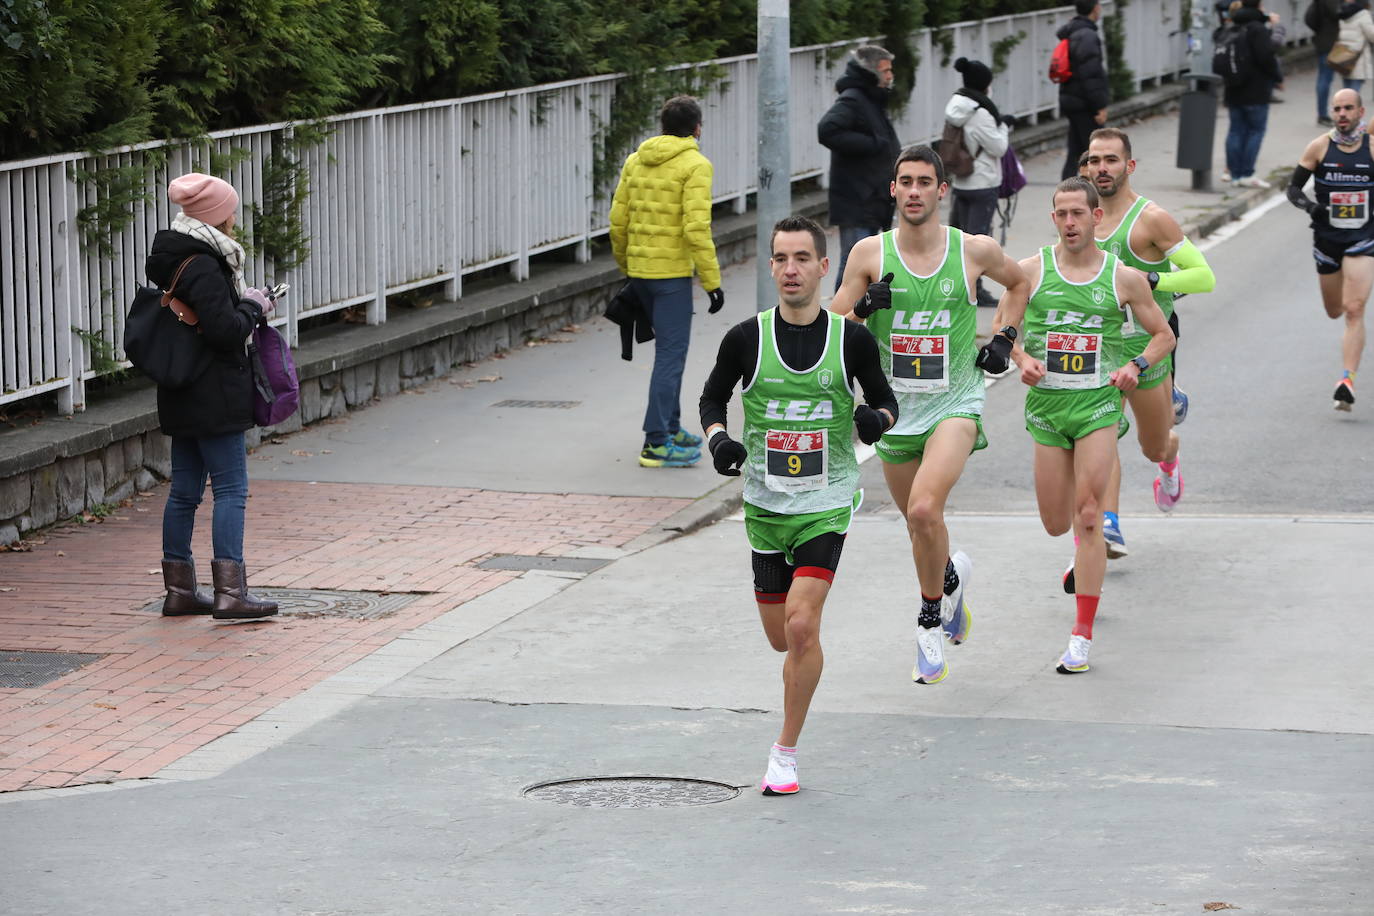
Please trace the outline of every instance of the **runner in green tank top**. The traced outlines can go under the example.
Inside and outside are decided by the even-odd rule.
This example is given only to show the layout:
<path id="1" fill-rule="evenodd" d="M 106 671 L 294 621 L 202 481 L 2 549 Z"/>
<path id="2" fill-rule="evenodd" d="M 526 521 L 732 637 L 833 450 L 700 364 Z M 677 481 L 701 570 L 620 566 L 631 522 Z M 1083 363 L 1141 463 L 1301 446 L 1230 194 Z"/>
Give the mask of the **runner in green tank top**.
<path id="1" fill-rule="evenodd" d="M 744 474 L 745 528 L 752 551 L 756 602 L 765 634 L 773 648 L 784 653 L 784 720 L 760 787 L 768 796 L 798 792 L 796 746 L 824 663 L 819 640 L 820 619 L 852 516 L 862 499 L 852 438 L 854 428 L 863 442 L 873 443 L 900 414 L 881 367 L 877 345 L 866 329 L 820 308 L 819 286 L 828 268 L 823 229 L 809 218 L 793 217 L 777 222 L 772 235 L 772 272 L 779 296 L 778 306 L 729 329 L 701 396 L 701 417 L 715 469 L 726 476 Z M 744 423 L 740 442 L 726 432 L 727 405 L 736 385 L 743 382 Z M 866 403 L 855 406 L 854 380 L 862 385 Z"/>
<path id="2" fill-rule="evenodd" d="M 1117 450 L 1117 427 L 1121 414 L 1122 394 L 1135 388 L 1142 369 L 1167 354 L 1175 341 L 1143 275 L 1094 245 L 1094 231 L 1103 216 L 1094 186 L 1078 176 L 1061 181 L 1054 194 L 1052 217 L 1059 235 L 1058 244 L 1020 262 L 1032 288 L 1025 314 L 1025 341 L 1014 355 L 1027 391 L 1025 410 L 1027 428 L 1034 441 L 1034 480 L 1042 524 L 1052 537 L 1073 530 L 1076 544 L 1074 563 L 1066 577 L 1066 590 L 1076 591 L 1076 623 L 1057 670 L 1064 674 L 1087 671 L 1093 624 L 1105 573 L 1106 550 L 1102 532 L 1102 503 Z M 1122 357 L 1122 331 L 1128 309 L 1152 336 L 1144 354 L 1126 362 Z"/>
<path id="3" fill-rule="evenodd" d="M 940 202 L 948 191 L 941 160 L 928 145 L 905 148 L 895 165 L 892 192 L 897 202 L 898 228 L 858 242 L 850 252 L 842 284 L 832 304 L 834 311 L 864 322 L 877 339 L 886 372 L 900 408 L 897 424 L 877 445 L 889 491 L 907 521 L 921 598 L 917 632 L 917 660 L 912 677 L 917 684 L 939 683 L 948 673 L 942 640 L 960 644 L 970 633 L 971 615 L 966 597 L 973 564 L 965 551 L 951 552 L 943 510 L 971 452 L 986 446 L 981 420 L 985 381 L 975 337 L 977 280 L 985 275 L 1007 288 L 994 321 L 1010 308 L 1019 320 L 1028 287 L 1019 268 L 990 237 L 968 235 L 939 223 Z"/>
<path id="4" fill-rule="evenodd" d="M 1087 167 L 1102 200 L 1104 218 L 1097 231 L 1098 246 L 1119 256 L 1124 264 L 1147 273 L 1155 301 L 1177 334 L 1173 294 L 1211 292 L 1216 281 L 1202 254 L 1186 239 L 1176 221 L 1162 208 L 1137 194 L 1130 185 L 1136 165 L 1126 132 L 1116 128 L 1102 128 L 1090 136 Z M 1183 481 L 1178 465 L 1179 437 L 1174 428 L 1186 416 L 1188 396 L 1173 385 L 1173 353 L 1143 371 L 1138 388 L 1126 395 L 1143 455 L 1160 466 L 1154 485 L 1155 504 L 1163 511 L 1170 511 L 1183 495 Z M 1118 516 L 1120 496 L 1121 472 L 1119 458 L 1113 469 L 1105 501 L 1103 531 L 1109 558 L 1126 557 L 1127 551 Z M 1127 359 L 1142 355 L 1151 337 L 1137 322 L 1125 339 Z"/>

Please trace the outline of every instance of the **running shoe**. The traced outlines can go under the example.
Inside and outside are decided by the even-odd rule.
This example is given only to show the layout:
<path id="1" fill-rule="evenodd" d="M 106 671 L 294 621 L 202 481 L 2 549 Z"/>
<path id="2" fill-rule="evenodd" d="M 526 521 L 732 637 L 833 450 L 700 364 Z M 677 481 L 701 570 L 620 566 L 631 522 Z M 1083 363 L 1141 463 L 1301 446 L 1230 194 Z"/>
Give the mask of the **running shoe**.
<path id="1" fill-rule="evenodd" d="M 1056 670 L 1062 674 L 1074 674 L 1089 671 L 1088 656 L 1092 641 L 1080 635 L 1072 634 L 1067 648 L 1060 660 Z"/>
<path id="2" fill-rule="evenodd" d="M 953 645 L 959 645 L 965 641 L 971 631 L 971 610 L 964 596 L 972 571 L 972 561 L 964 551 L 956 551 L 951 558 L 960 583 L 953 594 L 945 596 L 942 602 L 942 628 Z"/>
<path id="3" fill-rule="evenodd" d="M 1355 400 L 1353 384 L 1350 378 L 1345 377 L 1337 384 L 1334 394 L 1333 408 L 1340 411 L 1351 412 Z"/>
<path id="4" fill-rule="evenodd" d="M 1236 184 L 1243 187 L 1254 188 L 1268 189 L 1272 187 L 1271 183 L 1257 176 L 1252 175 L 1235 180 Z"/>
<path id="5" fill-rule="evenodd" d="M 1107 557 L 1111 559 L 1123 558 L 1129 555 L 1119 525 L 1119 518 L 1113 513 L 1104 513 L 1103 531 L 1106 544 Z"/>
<path id="6" fill-rule="evenodd" d="M 643 467 L 651 468 L 674 467 L 691 467 L 699 461 L 701 454 L 699 449 L 682 448 L 670 442 L 656 446 L 644 445 L 639 458 L 639 464 Z"/>
<path id="7" fill-rule="evenodd" d="M 760 785 L 763 795 L 780 795 L 795 794 L 799 789 L 797 774 L 797 763 L 795 754 L 784 753 L 774 748 L 770 752 L 766 773 Z"/>
<path id="8" fill-rule="evenodd" d="M 1175 426 L 1181 425 L 1186 419 L 1188 413 L 1189 403 L 1189 397 L 1183 390 L 1175 386 L 1172 391 L 1172 396 Z"/>
<path id="9" fill-rule="evenodd" d="M 944 679 L 949 672 L 943 654 L 944 631 L 942 627 L 927 628 L 918 626 L 917 631 L 918 654 L 917 661 L 912 673 L 912 678 L 915 683 L 926 685 L 932 685 Z"/>
<path id="10" fill-rule="evenodd" d="M 683 429 L 679 429 L 669 437 L 669 442 L 681 448 L 688 449 L 695 449 L 699 450 L 703 442 L 702 437 L 692 434 Z"/>
<path id="11" fill-rule="evenodd" d="M 1157 474 L 1153 487 L 1154 491 L 1154 499 L 1158 508 L 1165 513 L 1170 512 L 1182 498 L 1184 490 L 1184 483 L 1180 470 L 1171 476 L 1166 474 L 1161 470 Z M 1176 487 L 1169 486 L 1176 481 Z"/>
<path id="12" fill-rule="evenodd" d="M 1065 593 L 1071 595 L 1076 594 L 1075 587 L 1074 565 L 1071 560 L 1063 575 L 1063 589 Z"/>

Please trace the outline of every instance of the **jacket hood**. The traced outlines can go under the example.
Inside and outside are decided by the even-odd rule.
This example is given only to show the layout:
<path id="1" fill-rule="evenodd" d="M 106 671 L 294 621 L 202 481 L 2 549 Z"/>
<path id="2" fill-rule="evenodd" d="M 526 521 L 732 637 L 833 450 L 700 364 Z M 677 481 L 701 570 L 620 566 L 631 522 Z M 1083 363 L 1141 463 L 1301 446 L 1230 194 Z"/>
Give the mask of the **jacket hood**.
<path id="1" fill-rule="evenodd" d="M 1267 22 L 1267 15 L 1257 8 L 1247 7 L 1242 7 L 1231 14 L 1231 21 L 1237 25 L 1243 25 L 1254 22 L 1261 23 Z M 1358 5 L 1351 4 L 1358 10 Z M 1342 19 L 1346 15 L 1342 11 Z"/>
<path id="2" fill-rule="evenodd" d="M 966 96 L 956 94 L 951 97 L 946 107 L 944 116 L 947 121 L 957 127 L 963 127 L 979 106 L 976 101 Z"/>
<path id="3" fill-rule="evenodd" d="M 645 164 L 653 166 L 661 165 L 685 151 L 698 149 L 699 145 L 695 137 L 682 137 L 671 135 L 659 135 L 647 139 L 641 143 L 637 150 L 637 154 Z"/>
<path id="4" fill-rule="evenodd" d="M 879 104 L 883 104 L 891 90 L 878 87 L 878 75 L 862 67 L 857 61 L 851 60 L 846 66 L 845 72 L 835 83 L 836 93 L 842 93 L 848 89 L 859 89 L 872 99 Z"/>
<path id="5" fill-rule="evenodd" d="M 1349 19 L 1365 8 L 1363 4 L 1358 2 L 1346 2 L 1341 7 L 1339 11 L 1339 19 L 1344 20 Z"/>
<path id="6" fill-rule="evenodd" d="M 1097 25 L 1090 17 L 1078 15 L 1073 18 L 1056 32 L 1056 37 L 1060 39 L 1068 38 L 1075 32 L 1081 29 L 1097 30 Z"/>
<path id="7" fill-rule="evenodd" d="M 156 232 L 145 266 L 145 274 L 150 282 L 164 288 L 169 284 L 178 266 L 190 255 L 209 255 L 222 270 L 228 270 L 222 257 L 216 250 L 207 244 L 186 234 L 169 229 L 163 229 Z"/>

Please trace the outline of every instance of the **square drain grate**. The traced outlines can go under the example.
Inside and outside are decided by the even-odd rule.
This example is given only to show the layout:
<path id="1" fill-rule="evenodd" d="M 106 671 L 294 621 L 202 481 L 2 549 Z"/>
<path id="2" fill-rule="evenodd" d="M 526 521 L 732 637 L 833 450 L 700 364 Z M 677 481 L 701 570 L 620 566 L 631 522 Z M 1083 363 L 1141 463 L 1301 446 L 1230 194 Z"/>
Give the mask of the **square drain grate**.
<path id="1" fill-rule="evenodd" d="M 103 654 L 49 652 L 34 651 L 0 650 L 0 687 L 19 688 L 30 688 L 43 686 L 104 657 Z"/>
<path id="2" fill-rule="evenodd" d="M 570 409 L 580 405 L 581 401 L 543 400 L 527 400 L 511 399 L 494 403 L 492 407 L 555 409 Z"/>
<path id="3" fill-rule="evenodd" d="M 279 617 L 302 619 L 321 618 L 352 619 L 378 619 L 388 617 L 420 597 L 422 593 L 394 593 L 277 588 L 273 587 L 254 587 L 249 590 L 254 596 L 279 603 Z M 144 605 L 143 610 L 160 614 L 162 599 Z"/>
<path id="4" fill-rule="evenodd" d="M 532 555 L 499 554 L 477 563 L 478 568 L 525 571 L 532 570 L 546 570 L 563 572 L 590 573 L 606 565 L 610 560 L 585 558 Z"/>

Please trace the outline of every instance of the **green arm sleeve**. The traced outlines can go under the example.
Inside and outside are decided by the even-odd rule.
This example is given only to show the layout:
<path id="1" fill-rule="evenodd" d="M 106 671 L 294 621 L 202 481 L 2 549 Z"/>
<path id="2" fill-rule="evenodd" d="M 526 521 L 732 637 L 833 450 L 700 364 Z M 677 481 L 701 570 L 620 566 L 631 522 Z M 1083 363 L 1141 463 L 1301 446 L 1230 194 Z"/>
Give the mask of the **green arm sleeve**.
<path id="1" fill-rule="evenodd" d="M 1215 288 L 1215 277 L 1203 254 L 1189 239 L 1185 238 L 1181 243 L 1168 253 L 1167 258 L 1176 269 L 1168 273 L 1160 273 L 1156 289 L 1172 293 L 1209 293 Z"/>

